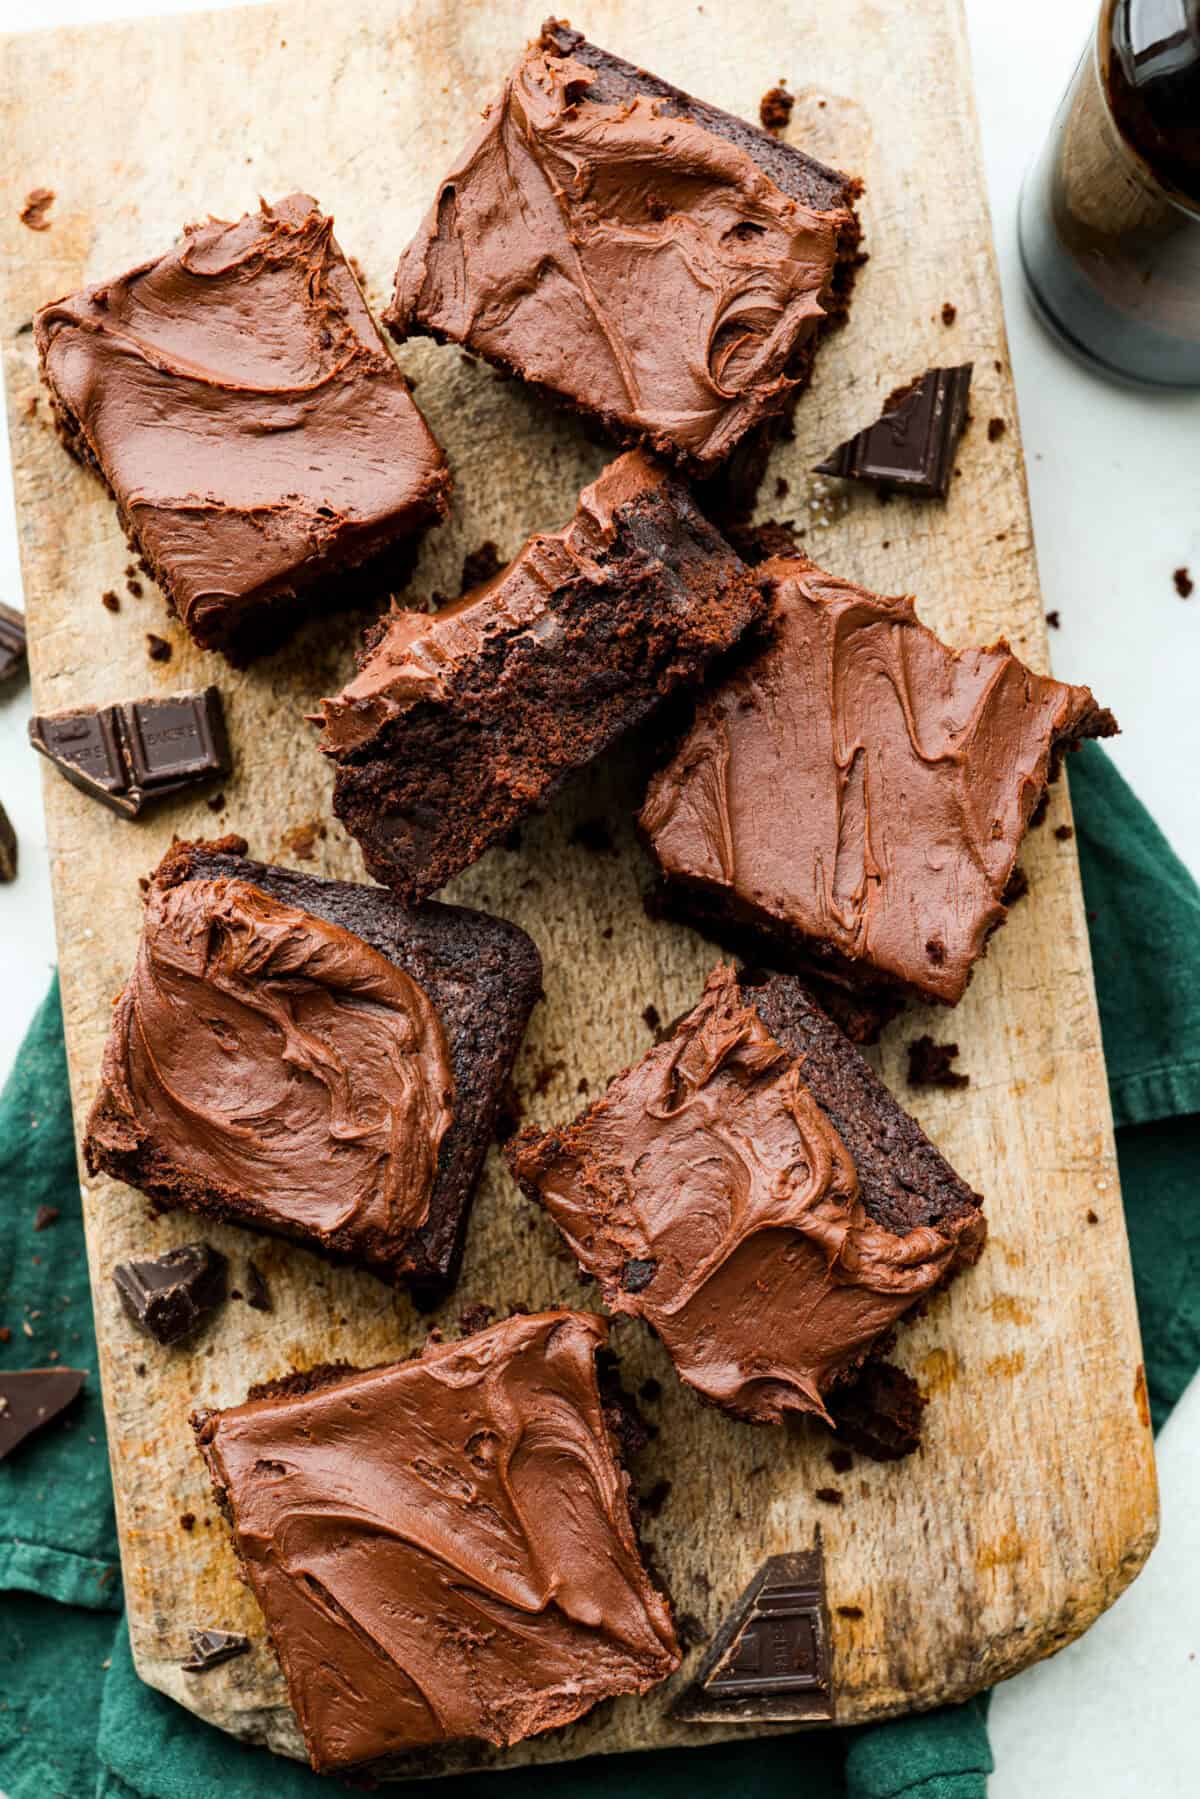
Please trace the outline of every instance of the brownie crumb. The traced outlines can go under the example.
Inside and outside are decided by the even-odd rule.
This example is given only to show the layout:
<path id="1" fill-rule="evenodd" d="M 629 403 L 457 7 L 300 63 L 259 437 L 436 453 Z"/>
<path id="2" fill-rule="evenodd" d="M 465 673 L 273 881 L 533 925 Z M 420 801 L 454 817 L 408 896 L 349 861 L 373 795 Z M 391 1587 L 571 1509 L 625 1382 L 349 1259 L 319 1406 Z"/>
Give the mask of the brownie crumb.
<path id="1" fill-rule="evenodd" d="M 129 577 L 126 581 L 126 588 L 131 597 L 138 598 L 142 597 L 144 592 L 144 588 L 141 582 Z"/>
<path id="2" fill-rule="evenodd" d="M 660 1041 L 661 1025 L 661 1016 L 653 1003 L 649 1003 L 643 1010 L 642 1017 L 647 1027 L 654 1036 L 656 1041 Z"/>
<path id="3" fill-rule="evenodd" d="M 101 597 L 101 602 L 105 609 L 111 613 L 118 613 L 121 609 L 121 602 L 117 593 L 111 589 L 105 591 Z"/>
<path id="4" fill-rule="evenodd" d="M 1029 880 L 1025 871 L 1019 864 L 1014 867 L 1001 897 L 1003 905 L 1010 908 L 1029 893 Z"/>
<path id="5" fill-rule="evenodd" d="M 1074 837 L 1074 830 L 1070 825 L 1062 824 L 1055 828 L 1054 835 L 1057 840 L 1062 841 L 1067 841 Z"/>
<path id="6" fill-rule="evenodd" d="M 781 499 L 787 496 L 790 490 L 789 484 L 785 477 L 780 476 L 776 478 L 775 487 L 775 497 Z"/>
<path id="7" fill-rule="evenodd" d="M 957 316 L 957 307 L 952 303 L 948 301 L 943 304 L 941 311 L 941 318 L 943 325 L 949 327 L 955 323 Z"/>
<path id="8" fill-rule="evenodd" d="M 669 1479 L 663 1478 L 656 1482 L 647 1495 L 640 1498 L 639 1508 L 642 1515 L 649 1518 L 657 1517 L 672 1489 L 672 1484 Z"/>
<path id="9" fill-rule="evenodd" d="M 208 809 L 213 812 L 217 813 L 223 810 L 226 804 L 226 797 L 223 790 L 207 799 L 205 803 Z"/>
<path id="10" fill-rule="evenodd" d="M 994 443 L 1004 436 L 1007 428 L 1006 421 L 999 417 L 994 417 L 989 420 L 987 428 L 988 441 Z"/>
<path id="11" fill-rule="evenodd" d="M 60 1208 L 43 1204 L 38 1206 L 36 1213 L 33 1227 L 35 1232 L 40 1232 L 54 1225 L 60 1217 Z"/>
<path id="12" fill-rule="evenodd" d="M 1093 1208 L 1088 1208 L 1086 1214 L 1086 1219 L 1088 1223 L 1093 1225 L 1099 1222 L 1098 1215 Z"/>
<path id="13" fill-rule="evenodd" d="M 1058 630 L 1060 627 L 1060 612 L 1056 609 L 1046 613 L 1045 617 L 1046 623 L 1049 627 Z"/>
<path id="14" fill-rule="evenodd" d="M 461 590 L 464 594 L 474 588 L 494 578 L 505 565 L 494 541 L 486 540 L 464 557 L 461 580 Z"/>
<path id="15" fill-rule="evenodd" d="M 1186 566 L 1181 566 L 1173 572 L 1173 581 L 1176 592 L 1180 598 L 1187 599 L 1193 594 L 1195 585 L 1189 570 Z"/>
<path id="16" fill-rule="evenodd" d="M 273 1311 L 273 1304 L 267 1282 L 255 1263 L 251 1261 L 247 1263 L 246 1303 L 253 1309 L 265 1312 Z"/>
<path id="17" fill-rule="evenodd" d="M 657 1402 L 661 1397 L 662 1390 L 660 1381 L 653 1377 L 647 1377 L 641 1384 L 638 1390 L 639 1397 L 646 1402 Z"/>
<path id="18" fill-rule="evenodd" d="M 591 818 L 580 821 L 571 833 L 571 842 L 591 852 L 599 854 L 608 854 L 615 853 L 616 848 L 610 832 L 604 821 L 598 818 Z"/>
<path id="19" fill-rule="evenodd" d="M 152 661 L 163 662 L 170 660 L 172 656 L 172 646 L 168 641 L 154 633 L 146 633 L 147 654 Z"/>
<path id="20" fill-rule="evenodd" d="M 823 1487 L 815 1490 L 815 1498 L 822 1503 L 839 1506 L 843 1504 L 844 1496 L 840 1489 L 832 1487 Z"/>
<path id="21" fill-rule="evenodd" d="M 194 1529 L 196 1522 L 196 1518 L 194 1513 L 189 1511 L 181 1514 L 179 1518 L 180 1527 L 185 1531 L 190 1533 Z"/>
<path id="22" fill-rule="evenodd" d="M 952 1090 L 964 1088 L 969 1084 L 970 1076 L 954 1070 L 952 1064 L 959 1054 L 958 1043 L 938 1044 L 929 1034 L 923 1034 L 908 1043 L 908 1085 L 915 1087 L 939 1087 Z"/>
<path id="23" fill-rule="evenodd" d="M 774 133 L 782 131 L 787 128 L 796 100 L 781 83 L 768 90 L 762 97 L 759 110 L 761 123 L 763 128 Z"/>
<path id="24" fill-rule="evenodd" d="M 538 1069 L 533 1076 L 532 1091 L 533 1095 L 539 1096 L 545 1093 L 557 1076 L 565 1070 L 567 1064 L 562 1060 L 545 1061 Z"/>
<path id="25" fill-rule="evenodd" d="M 49 230 L 52 221 L 47 215 L 56 197 L 55 191 L 44 187 L 37 187 L 29 192 L 19 212 L 20 221 L 29 229 L 39 232 Z"/>
<path id="26" fill-rule="evenodd" d="M 840 1605 L 835 1608 L 838 1616 L 850 1619 L 860 1619 L 865 1615 L 862 1607 L 854 1605 Z"/>
<path id="27" fill-rule="evenodd" d="M 829 1457 L 830 1464 L 835 1471 L 841 1473 L 849 1472 L 853 1466 L 853 1457 L 849 1450 L 838 1447 L 831 1451 Z"/>
<path id="28" fill-rule="evenodd" d="M 590 1084 L 586 1076 L 581 1076 L 578 1081 L 576 1091 L 579 1096 L 587 1096 L 590 1091 Z"/>
<path id="29" fill-rule="evenodd" d="M 463 1310 L 458 1320 L 460 1336 L 469 1337 L 488 1327 L 495 1315 L 494 1308 L 483 1303 L 477 1303 Z"/>

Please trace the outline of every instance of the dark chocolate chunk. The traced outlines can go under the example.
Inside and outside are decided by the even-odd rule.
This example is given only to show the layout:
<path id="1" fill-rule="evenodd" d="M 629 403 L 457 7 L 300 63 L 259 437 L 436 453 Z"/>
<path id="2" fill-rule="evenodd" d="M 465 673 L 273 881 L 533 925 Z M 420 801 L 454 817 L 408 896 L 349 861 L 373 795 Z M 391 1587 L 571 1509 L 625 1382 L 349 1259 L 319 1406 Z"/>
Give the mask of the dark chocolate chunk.
<path id="1" fill-rule="evenodd" d="M 969 1075 L 956 1071 L 952 1065 L 959 1053 L 958 1043 L 940 1044 L 926 1033 L 908 1043 L 908 1084 L 915 1087 L 934 1086 L 949 1089 L 964 1089 L 969 1083 Z"/>
<path id="2" fill-rule="evenodd" d="M 891 395 L 880 418 L 838 447 L 816 470 L 820 473 L 875 483 L 918 497 L 944 499 L 948 492 L 958 445 L 965 427 L 972 364 L 934 369 Z"/>
<path id="3" fill-rule="evenodd" d="M 10 882 L 15 881 L 18 869 L 18 845 L 15 831 L 4 808 L 0 804 L 0 882 Z"/>
<path id="4" fill-rule="evenodd" d="M 251 1261 L 247 1263 L 246 1302 L 251 1308 L 268 1313 L 274 1309 L 267 1282 L 255 1263 Z"/>
<path id="5" fill-rule="evenodd" d="M 24 615 L 0 601 L 0 686 L 25 670 L 27 663 L 26 625 Z"/>
<path id="6" fill-rule="evenodd" d="M 85 1372 L 70 1368 L 57 1367 L 0 1373 L 0 1461 L 5 1458 L 64 1411 L 77 1398 L 85 1379 Z"/>
<path id="7" fill-rule="evenodd" d="M 229 772 L 231 767 L 220 693 L 214 686 L 199 691 L 125 702 L 102 708 L 85 708 L 33 718 L 29 726 L 30 741 L 73 784 L 126 817 L 136 817 L 147 804 Z"/>
<path id="8" fill-rule="evenodd" d="M 713 1639 L 695 1680 L 674 1705 L 673 1716 L 686 1722 L 793 1722 L 833 1718 L 834 1706 L 830 1668 L 830 1634 L 820 1534 L 811 1550 L 770 1557 L 763 1565 Z"/>
<path id="9" fill-rule="evenodd" d="M 197 1242 L 178 1247 L 153 1260 L 117 1264 L 112 1276 L 125 1311 L 137 1327 L 163 1345 L 174 1344 L 195 1332 L 226 1300 L 226 1257 L 206 1244 Z"/>
<path id="10" fill-rule="evenodd" d="M 250 1648 L 250 1640 L 241 1634 L 212 1629 L 192 1629 L 190 1633 L 191 1651 L 187 1659 L 181 1663 L 181 1671 L 193 1674 L 206 1672 L 226 1661 L 247 1653 Z"/>

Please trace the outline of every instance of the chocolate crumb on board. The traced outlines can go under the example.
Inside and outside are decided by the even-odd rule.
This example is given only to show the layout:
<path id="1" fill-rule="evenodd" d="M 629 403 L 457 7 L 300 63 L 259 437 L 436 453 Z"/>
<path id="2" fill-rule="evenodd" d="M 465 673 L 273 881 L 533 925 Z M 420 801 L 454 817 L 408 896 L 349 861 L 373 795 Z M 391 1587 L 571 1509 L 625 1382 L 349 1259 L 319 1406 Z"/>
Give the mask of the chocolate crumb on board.
<path id="1" fill-rule="evenodd" d="M 546 1092 L 559 1074 L 565 1071 L 566 1063 L 561 1060 L 549 1060 L 542 1063 L 534 1074 L 531 1092 L 536 1096 L 540 1096 Z"/>
<path id="2" fill-rule="evenodd" d="M 250 1645 L 249 1639 L 243 1635 L 212 1629 L 199 1630 L 193 1629 L 189 1632 L 191 1644 L 189 1656 L 180 1665 L 183 1672 L 191 1674 L 204 1673 L 224 1662 L 248 1652 Z"/>
<path id="3" fill-rule="evenodd" d="M 1060 628 L 1060 612 L 1056 609 L 1047 612 L 1045 616 L 1046 624 L 1051 628 L 1056 629 Z"/>
<path id="4" fill-rule="evenodd" d="M 247 1266 L 247 1273 L 245 1301 L 252 1309 L 265 1312 L 273 1311 L 273 1304 L 268 1285 L 261 1271 L 253 1261 L 248 1261 Z"/>
<path id="5" fill-rule="evenodd" d="M 759 110 L 760 120 L 763 128 L 774 133 L 784 130 L 789 124 L 795 101 L 782 81 L 779 85 L 773 86 L 762 97 Z"/>
<path id="6" fill-rule="evenodd" d="M 841 1490 L 833 1487 L 823 1487 L 815 1490 L 814 1497 L 821 1503 L 840 1506 L 844 1503 L 844 1495 Z"/>
<path id="7" fill-rule="evenodd" d="M 179 1518 L 179 1524 L 182 1529 L 189 1533 L 194 1530 L 196 1522 L 196 1518 L 194 1513 L 188 1511 L 181 1514 Z"/>
<path id="8" fill-rule="evenodd" d="M 55 191 L 45 187 L 36 187 L 29 192 L 19 212 L 20 222 L 33 231 L 42 232 L 50 229 L 52 221 L 47 214 L 56 197 Z"/>
<path id="9" fill-rule="evenodd" d="M 662 1025 L 661 1016 L 653 1003 L 649 1003 L 643 1010 L 642 1016 L 646 1026 L 658 1041 Z"/>
<path id="10" fill-rule="evenodd" d="M 121 609 L 121 601 L 115 590 L 105 590 L 101 597 L 101 602 L 104 608 L 111 613 L 119 613 Z"/>
<path id="11" fill-rule="evenodd" d="M 138 598 L 142 597 L 144 592 L 144 588 L 141 582 L 133 578 L 127 578 L 126 583 L 126 587 L 127 591 L 131 597 Z"/>
<path id="12" fill-rule="evenodd" d="M 484 1303 L 477 1303 L 465 1309 L 460 1315 L 458 1321 L 460 1336 L 467 1337 L 474 1335 L 488 1327 L 495 1316 L 494 1308 Z"/>
<path id="13" fill-rule="evenodd" d="M 780 476 L 776 479 L 774 492 L 777 499 L 785 498 L 789 494 L 790 488 L 789 483 L 785 477 Z"/>
<path id="14" fill-rule="evenodd" d="M 1093 1225 L 1099 1222 L 1098 1215 L 1094 1209 L 1088 1208 L 1086 1214 L 1086 1219 L 1089 1224 Z"/>
<path id="15" fill-rule="evenodd" d="M 647 1377 L 640 1385 L 638 1391 L 639 1398 L 650 1403 L 656 1402 L 661 1398 L 662 1390 L 661 1383 L 654 1377 Z"/>
<path id="16" fill-rule="evenodd" d="M 1001 903 L 1006 907 L 1010 908 L 1029 893 L 1029 880 L 1026 871 L 1018 863 L 1013 869 L 1001 896 Z"/>
<path id="17" fill-rule="evenodd" d="M 59 1208 L 41 1203 L 36 1210 L 33 1228 L 35 1232 L 40 1232 L 54 1225 L 61 1215 Z"/>
<path id="18" fill-rule="evenodd" d="M 1173 579 L 1175 590 L 1179 597 L 1185 599 L 1190 598 L 1194 591 L 1195 584 L 1186 565 L 1174 570 Z"/>
<path id="19" fill-rule="evenodd" d="M 572 831 L 570 841 L 582 848 L 596 854 L 610 854 L 616 852 L 616 846 L 606 823 L 601 818 L 587 818 L 579 822 Z"/>
<path id="20" fill-rule="evenodd" d="M 208 798 L 205 802 L 207 808 L 211 811 L 215 813 L 221 812 L 225 807 L 226 803 L 226 797 L 224 791 L 221 791 L 216 794 Z"/>
<path id="21" fill-rule="evenodd" d="M 1007 428 L 1006 421 L 999 417 L 994 417 L 989 420 L 987 431 L 988 442 L 994 443 L 1004 436 Z"/>
<path id="22" fill-rule="evenodd" d="M 955 323 L 957 316 L 957 308 L 952 302 L 946 301 L 941 308 L 941 318 L 943 325 L 949 327 Z"/>
<path id="23" fill-rule="evenodd" d="M 9 883 L 15 880 L 18 872 L 18 844 L 14 828 L 2 804 L 0 804 L 0 882 Z"/>
<path id="24" fill-rule="evenodd" d="M 863 1609 L 856 1605 L 838 1605 L 835 1609 L 838 1616 L 850 1619 L 861 1619 L 865 1615 Z"/>
<path id="25" fill-rule="evenodd" d="M 840 1447 L 836 1447 L 829 1453 L 829 1462 L 834 1471 L 840 1473 L 848 1472 L 853 1468 L 854 1458 L 850 1451 Z"/>
<path id="26" fill-rule="evenodd" d="M 169 641 L 154 633 L 146 633 L 147 653 L 150 659 L 157 662 L 164 662 L 170 660 L 173 653 L 172 646 Z"/>
<path id="27" fill-rule="evenodd" d="M 492 579 L 506 565 L 494 541 L 486 540 L 464 557 L 461 579 L 461 593 L 464 594 Z"/>
<path id="28" fill-rule="evenodd" d="M 953 1070 L 952 1064 L 959 1054 L 958 1043 L 938 1044 L 929 1034 L 923 1034 L 908 1043 L 908 1085 L 916 1087 L 940 1087 L 948 1089 L 961 1089 L 969 1085 L 970 1075 Z"/>
<path id="29" fill-rule="evenodd" d="M 1054 833 L 1055 838 L 1060 841 L 1067 841 L 1073 838 L 1074 834 L 1074 829 L 1069 825 L 1063 824 L 1056 827 Z"/>
<path id="30" fill-rule="evenodd" d="M 665 1477 L 655 1483 L 648 1493 L 639 1498 L 639 1511 L 642 1517 L 651 1518 L 658 1517 L 672 1489 L 672 1482 Z"/>

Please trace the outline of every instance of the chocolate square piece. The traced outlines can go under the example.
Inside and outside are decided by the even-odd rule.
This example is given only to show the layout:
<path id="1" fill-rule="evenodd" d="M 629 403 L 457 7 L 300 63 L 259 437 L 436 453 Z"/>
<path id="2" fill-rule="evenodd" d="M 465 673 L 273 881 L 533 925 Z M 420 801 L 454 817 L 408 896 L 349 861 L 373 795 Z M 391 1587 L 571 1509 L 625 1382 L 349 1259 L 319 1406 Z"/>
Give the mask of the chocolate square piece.
<path id="1" fill-rule="evenodd" d="M 193 1420 L 221 1508 L 229 1515 L 244 1578 L 260 1604 L 314 1768 L 347 1768 L 431 1745 L 473 1739 L 503 1747 L 572 1722 L 605 1697 L 648 1691 L 678 1666 L 679 1652 L 668 1604 L 645 1570 L 631 1519 L 626 1478 L 597 1384 L 595 1355 L 608 1333 L 596 1316 L 560 1310 L 509 1319 L 460 1342 L 431 1344 L 414 1360 L 366 1371 L 316 1370 L 257 1390 L 244 1405 Z"/>
<path id="2" fill-rule="evenodd" d="M 850 478 L 901 491 L 914 497 L 945 499 L 949 491 L 958 446 L 967 422 L 967 406 L 973 364 L 934 369 L 890 395 L 880 419 L 844 443 L 817 467 L 816 472 Z"/>
<path id="3" fill-rule="evenodd" d="M 28 1370 L 9 1370 L 0 1372 L 0 1461 L 6 1458 L 63 1413 L 81 1391 L 86 1377 L 83 1371 L 60 1366 Z"/>
<path id="4" fill-rule="evenodd" d="M 825 572 L 801 556 L 778 556 L 756 569 L 772 596 L 774 631 L 750 659 L 704 699 L 674 758 L 651 781 L 639 824 L 667 882 L 666 907 L 737 949 L 860 992 L 958 1002 L 991 934 L 1006 916 L 1011 879 L 1022 839 L 1067 749 L 1118 729 L 1086 687 L 1069 686 L 1027 669 L 1002 641 L 985 649 L 952 650 L 918 621 L 911 598 L 884 598 Z"/>
<path id="5" fill-rule="evenodd" d="M 248 861 L 240 838 L 177 846 L 166 856 L 151 885 L 137 962 L 117 1005 L 83 1149 L 87 1163 L 153 1195 L 156 1202 L 283 1235 L 336 1259 L 353 1261 L 430 1299 L 456 1278 L 471 1198 L 527 1018 L 540 991 L 541 962 L 532 941 L 516 927 L 482 913 L 432 905 L 408 911 L 381 889 L 327 881 Z"/>
<path id="6" fill-rule="evenodd" d="M 205 1243 L 191 1243 L 173 1249 L 154 1259 L 117 1264 L 113 1271 L 113 1280 L 126 1313 L 136 1326 L 164 1346 L 179 1342 L 199 1329 L 225 1301 L 227 1286 L 227 1259 Z"/>
<path id="7" fill-rule="evenodd" d="M 831 1638 L 822 1553 L 819 1538 L 815 1549 L 770 1557 L 741 1596 L 730 1615 L 717 1632 L 694 1681 L 672 1707 L 672 1715 L 686 1722 L 791 1723 L 830 1720 L 835 1714 L 831 1672 Z"/>
<path id="8" fill-rule="evenodd" d="M 30 742 L 74 785 L 125 817 L 137 817 L 146 806 L 229 772 L 231 764 L 219 689 L 212 686 L 202 690 L 36 716 L 29 723 Z"/>
<path id="9" fill-rule="evenodd" d="M 546 1208 L 613 1313 L 642 1317 L 659 1336 L 681 1375 L 705 1399 L 752 1423 L 779 1423 L 790 1412 L 808 1412 L 834 1424 L 825 1396 L 854 1372 L 904 1315 L 980 1253 L 985 1233 L 981 1204 L 794 977 L 780 976 L 756 987 L 718 966 L 695 1009 L 571 1125 L 545 1132 L 526 1128 L 507 1152 L 517 1181 Z"/>
<path id="10" fill-rule="evenodd" d="M 778 429 L 809 377 L 820 335 L 847 307 L 861 234 L 853 206 L 859 185 L 748 123 L 718 110 L 590 43 L 562 22 L 550 20 L 517 64 L 475 134 L 445 177 L 421 229 L 400 260 L 393 302 L 384 321 L 399 340 L 420 333 L 464 346 L 597 420 L 620 442 L 641 444 L 681 463 L 692 476 L 709 476 L 755 436 Z"/>
<path id="11" fill-rule="evenodd" d="M 562 530 L 531 537 L 508 568 L 438 613 L 394 612 L 370 637 L 357 674 L 337 698 L 325 700 L 323 749 L 338 765 L 333 809 L 361 845 L 370 872 L 409 901 L 433 892 L 550 799 L 568 777 L 594 758 L 734 642 L 763 606 L 760 590 L 732 550 L 700 513 L 683 485 L 637 451 L 615 460 L 581 496 L 574 520 Z"/>
<path id="12" fill-rule="evenodd" d="M 125 530 L 194 640 L 240 661 L 275 642 L 299 619 L 298 593 L 387 551 L 445 513 L 450 485 L 446 464 L 381 339 L 328 220 L 307 195 L 295 194 L 233 224 L 214 220 L 188 228 L 177 248 L 127 273 L 46 306 L 34 320 L 38 349 L 61 435 L 74 456 L 100 475 L 115 499 Z"/>

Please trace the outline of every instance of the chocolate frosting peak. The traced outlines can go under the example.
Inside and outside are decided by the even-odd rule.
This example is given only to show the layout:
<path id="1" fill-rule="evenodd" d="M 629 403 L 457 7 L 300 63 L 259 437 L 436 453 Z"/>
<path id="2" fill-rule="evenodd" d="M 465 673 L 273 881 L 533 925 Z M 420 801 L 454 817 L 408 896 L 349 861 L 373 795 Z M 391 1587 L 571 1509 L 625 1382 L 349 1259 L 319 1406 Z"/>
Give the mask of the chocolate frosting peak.
<path id="1" fill-rule="evenodd" d="M 729 897 L 736 916 L 782 930 L 939 1000 L 957 1002 L 992 929 L 1005 917 L 1004 895 L 1024 832 L 1052 771 L 1057 748 L 1079 736 L 1116 729 L 1089 692 L 1031 672 L 1002 641 L 988 648 L 950 649 L 917 620 L 911 599 L 879 597 L 798 557 L 777 557 L 758 568 L 773 597 L 774 638 L 706 700 L 673 760 L 651 782 L 640 822 L 666 876 Z"/>
<path id="2" fill-rule="evenodd" d="M 561 530 L 533 535 L 506 569 L 435 613 L 394 610 L 352 679 L 338 696 L 321 701 L 325 732 L 319 747 L 335 758 L 365 748 L 391 720 L 417 701 L 446 698 L 445 676 L 454 665 L 477 659 L 489 636 L 504 636 L 516 630 L 545 634 L 560 629 L 548 612 L 548 602 L 568 581 L 603 581 L 608 578 L 596 559 L 614 542 L 617 511 L 664 485 L 665 471 L 639 452 L 629 452 L 615 459 L 581 494 L 574 519 Z"/>
<path id="3" fill-rule="evenodd" d="M 782 192 L 745 149 L 648 94 L 607 102 L 590 96 L 593 74 L 583 62 L 533 44 L 506 82 L 502 94 L 440 188 L 433 207 L 399 265 L 388 325 L 401 337 L 418 328 L 463 343 L 640 434 L 663 453 L 680 454 L 699 467 L 715 467 L 751 425 L 782 408 L 797 383 L 788 361 L 817 328 L 836 258 L 844 211 L 817 212 Z"/>
<path id="4" fill-rule="evenodd" d="M 333 235 L 333 222 L 299 193 L 232 224 L 215 219 L 191 228 L 169 254 L 45 307 L 35 321 L 38 347 L 57 398 L 68 408 L 186 625 L 204 639 L 204 612 L 223 602 L 294 583 L 329 550 L 355 560 L 381 540 L 445 507 L 446 464 L 389 355 Z"/>
<path id="5" fill-rule="evenodd" d="M 502 1746 L 569 1722 L 608 1694 L 645 1690 L 670 1673 L 680 1659 L 668 1607 L 641 1564 L 625 1484 L 608 1436 L 593 1363 L 607 1326 L 591 1314 L 553 1311 L 514 1317 L 461 1342 L 431 1345 L 418 1360 L 343 1377 L 332 1384 L 265 1396 L 200 1422 L 200 1437 L 219 1489 L 228 1492 L 244 1571 L 266 1614 L 315 1766 L 343 1766 L 422 1744 L 475 1737 Z"/>
<path id="6" fill-rule="evenodd" d="M 162 1155 L 239 1209 L 240 1196 L 269 1192 L 272 1212 L 306 1233 L 325 1236 L 351 1223 L 383 1241 L 401 1241 L 425 1221 L 441 1142 L 451 1120 L 453 1078 L 441 1025 L 429 998 L 410 976 L 349 932 L 268 896 L 248 882 L 220 877 L 151 888 L 137 960 L 115 1016 L 102 1071 L 107 1106 L 93 1116 L 90 1131 L 150 1141 Z"/>
<path id="7" fill-rule="evenodd" d="M 661 1337 L 684 1379 L 709 1398 L 754 1422 L 778 1422 L 789 1409 L 828 1417 L 822 1395 L 839 1372 L 855 1365 L 897 1318 L 946 1277 L 956 1255 L 958 1227 L 918 1226 L 899 1236 L 867 1217 L 855 1168 L 843 1141 L 803 1082 L 803 1071 L 742 999 L 733 969 L 721 966 L 711 974 L 701 1001 L 667 1040 L 614 1082 L 606 1095 L 566 1131 L 519 1139 L 513 1162 L 519 1179 L 537 1193 L 587 1270 L 599 1278 L 610 1309 L 643 1317 Z"/>

